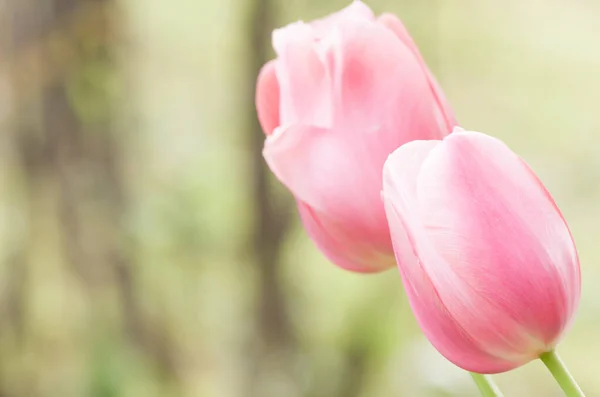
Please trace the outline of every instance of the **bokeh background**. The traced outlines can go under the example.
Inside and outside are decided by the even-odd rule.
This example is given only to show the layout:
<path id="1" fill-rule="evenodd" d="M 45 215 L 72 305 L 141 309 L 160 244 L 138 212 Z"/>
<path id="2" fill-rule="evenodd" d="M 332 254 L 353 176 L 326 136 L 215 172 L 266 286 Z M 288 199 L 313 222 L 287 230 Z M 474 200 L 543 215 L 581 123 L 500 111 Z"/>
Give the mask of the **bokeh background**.
<path id="1" fill-rule="evenodd" d="M 347 5 L 349 0 L 0 0 L 0 397 L 466 397 L 478 395 L 468 375 L 444 361 L 422 336 L 408 307 L 397 271 L 362 277 L 336 268 L 325 260 L 302 231 L 289 195 L 270 175 L 260 154 L 264 138 L 256 122 L 253 91 L 258 68 L 272 56 L 270 30 L 293 21 L 321 16 Z M 600 110 L 600 3 L 594 0 L 366 0 L 376 13 L 392 11 L 402 18 L 441 83 L 463 126 L 500 137 L 531 164 L 554 196 L 570 224 L 581 254 L 583 295 L 577 321 L 558 349 L 589 396 L 600 396 L 600 266 Z M 540 361 L 495 378 L 508 396 L 562 396 Z"/>

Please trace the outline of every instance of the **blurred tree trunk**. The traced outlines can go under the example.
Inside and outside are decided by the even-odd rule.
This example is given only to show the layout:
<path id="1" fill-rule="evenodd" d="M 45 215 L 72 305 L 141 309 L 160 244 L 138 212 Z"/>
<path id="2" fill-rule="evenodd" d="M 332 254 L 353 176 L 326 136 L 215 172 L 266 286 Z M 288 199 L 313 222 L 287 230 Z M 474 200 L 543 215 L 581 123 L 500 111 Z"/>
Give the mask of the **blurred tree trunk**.
<path id="1" fill-rule="evenodd" d="M 292 211 L 288 203 L 277 202 L 270 182 L 271 176 L 262 156 L 262 149 L 265 137 L 258 123 L 254 106 L 248 106 L 248 119 L 252 166 L 254 178 L 252 186 L 252 211 L 255 216 L 251 245 L 253 249 L 255 267 L 258 273 L 257 332 L 250 372 L 249 397 L 293 397 L 301 394 L 297 364 L 299 356 L 297 344 L 287 309 L 287 295 L 284 291 L 280 273 L 280 264 L 282 253 L 282 246 L 288 229 Z M 271 30 L 274 28 L 275 0 L 252 0 L 247 31 L 251 32 L 250 39 L 250 55 L 247 80 L 248 104 L 254 104 L 256 78 L 261 67 L 269 59 Z"/>
<path id="2" fill-rule="evenodd" d="M 48 216 L 58 219 L 61 249 L 67 264 L 83 285 L 91 310 L 90 338 L 106 338 L 111 321 L 110 313 L 106 313 L 106 296 L 115 290 L 117 303 L 121 308 L 124 337 L 135 347 L 149 358 L 169 383 L 177 384 L 177 363 L 174 345 L 162 322 L 144 311 L 140 300 L 142 295 L 136 276 L 133 247 L 123 245 L 127 240 L 124 224 L 128 206 L 120 162 L 119 146 L 112 122 L 112 109 L 101 82 L 97 88 L 88 76 L 91 71 L 115 72 L 110 48 L 114 33 L 108 19 L 111 0 L 12 0 L 7 11 L 9 45 L 4 50 L 9 65 L 0 65 L 0 71 L 9 76 L 14 99 L 13 139 L 17 148 L 26 199 L 29 204 L 26 210 L 32 224 Z M 22 300 L 27 296 L 22 275 L 29 266 L 25 255 L 15 256 L 15 266 L 21 269 L 15 272 L 15 284 L 10 299 L 12 319 L 25 315 Z M 31 390 L 21 392 L 26 396 L 47 395 L 36 390 L 37 379 L 29 379 Z M 86 106 L 97 106 L 99 110 L 86 118 Z M 53 214 L 47 214 L 49 202 L 55 205 Z M 29 330 L 22 329 L 22 333 L 27 339 Z"/>
<path id="3" fill-rule="evenodd" d="M 341 373 L 325 377 L 327 385 L 321 383 L 302 385 L 299 350 L 287 309 L 287 294 L 282 290 L 283 282 L 280 278 L 280 262 L 282 254 L 282 246 L 291 220 L 294 215 L 293 206 L 288 202 L 282 203 L 275 200 L 274 187 L 270 184 L 271 174 L 267 167 L 262 154 L 265 136 L 257 121 L 256 110 L 252 105 L 249 109 L 249 119 L 254 178 L 253 204 L 256 222 L 252 240 L 259 277 L 258 315 L 259 319 L 256 353 L 252 361 L 250 397 L 306 396 L 351 397 L 360 396 L 363 390 L 368 361 L 371 351 L 362 338 L 351 338 L 351 342 L 346 351 L 341 352 Z M 248 82 L 251 95 L 248 99 L 248 103 L 254 103 L 256 79 L 260 69 L 271 57 L 271 32 L 275 27 L 275 0 L 253 0 L 250 10 L 251 54 Z M 334 385 L 329 385 L 331 379 L 337 379 Z"/>

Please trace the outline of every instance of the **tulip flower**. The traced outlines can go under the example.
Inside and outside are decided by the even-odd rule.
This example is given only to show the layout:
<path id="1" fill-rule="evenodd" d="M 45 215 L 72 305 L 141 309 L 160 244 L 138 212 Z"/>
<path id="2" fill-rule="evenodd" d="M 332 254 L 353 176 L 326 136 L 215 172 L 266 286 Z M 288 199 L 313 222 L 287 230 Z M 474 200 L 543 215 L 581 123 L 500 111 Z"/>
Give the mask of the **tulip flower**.
<path id="1" fill-rule="evenodd" d="M 273 44 L 277 57 L 263 67 L 258 78 L 256 96 L 258 118 L 266 136 L 264 156 L 272 172 L 295 196 L 302 221 L 309 235 L 325 255 L 338 266 L 355 272 L 377 272 L 395 266 L 392 245 L 380 193 L 382 186 L 382 169 L 387 156 L 402 144 L 417 139 L 441 139 L 451 131 L 456 122 L 442 92 L 401 22 L 394 15 L 384 14 L 377 19 L 365 4 L 357 0 L 348 7 L 323 19 L 309 23 L 297 22 L 273 32 Z"/>
<path id="2" fill-rule="evenodd" d="M 572 321 L 580 296 L 580 269 L 575 245 L 565 220 L 548 192 L 526 163 L 499 140 L 481 133 L 457 130 L 442 140 L 408 142 L 390 155 L 384 166 L 383 196 L 398 265 L 412 309 L 426 336 L 441 354 L 458 366 L 477 373 L 498 373 L 513 369 L 539 357 L 546 361 Z"/>

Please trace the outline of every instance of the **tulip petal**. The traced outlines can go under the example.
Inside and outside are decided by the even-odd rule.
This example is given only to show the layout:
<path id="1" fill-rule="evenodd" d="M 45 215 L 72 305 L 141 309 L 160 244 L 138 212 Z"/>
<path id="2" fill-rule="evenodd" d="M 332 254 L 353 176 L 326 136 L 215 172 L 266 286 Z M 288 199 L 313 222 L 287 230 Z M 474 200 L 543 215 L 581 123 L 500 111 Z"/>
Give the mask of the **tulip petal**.
<path id="1" fill-rule="evenodd" d="M 457 124 L 451 107 L 446 97 L 437 80 L 430 70 L 422 56 L 417 46 L 414 42 L 403 23 L 395 15 L 388 13 L 384 13 L 378 18 L 377 22 L 383 26 L 391 30 L 412 53 L 419 62 L 423 71 L 427 76 L 431 91 L 438 105 L 439 112 L 436 115 L 440 121 L 440 125 L 444 125 L 448 132 Z"/>
<path id="2" fill-rule="evenodd" d="M 373 154 L 368 152 L 369 145 L 365 142 L 361 147 L 352 147 L 348 141 L 340 141 L 331 130 L 310 126 L 293 125 L 278 127 L 273 134 L 267 137 L 263 154 L 271 170 L 284 185 L 300 200 L 307 204 L 318 213 L 327 214 L 330 219 L 335 219 L 338 224 L 360 231 L 360 236 L 388 251 L 392 249 L 388 230 L 380 226 L 386 222 L 379 195 L 381 188 L 381 165 L 377 166 L 378 161 L 375 157 L 369 164 L 369 159 Z"/>
<path id="3" fill-rule="evenodd" d="M 442 355 L 455 364 L 465 369 L 482 373 L 492 373 L 505 371 L 517 367 L 517 363 L 497 357 L 484 350 L 465 330 L 461 324 L 457 323 L 446 307 L 432 281 L 430 273 L 423 262 L 422 253 L 418 251 L 418 246 L 423 246 L 424 242 L 416 240 L 422 239 L 422 229 L 415 209 L 417 205 L 417 179 L 423 162 L 431 151 L 439 145 L 440 141 L 416 141 L 405 144 L 395 151 L 385 163 L 383 195 L 387 217 L 391 232 L 394 249 L 405 289 L 414 313 L 425 335 Z"/>
<path id="4" fill-rule="evenodd" d="M 363 18 L 369 20 L 374 20 L 375 18 L 373 11 L 363 2 L 359 0 L 354 0 L 351 4 L 339 12 L 332 15 L 339 16 L 349 18 L 347 17 Z"/>
<path id="5" fill-rule="evenodd" d="M 317 37 L 322 38 L 327 36 L 335 25 L 342 19 L 365 19 L 371 21 L 375 19 L 375 17 L 371 9 L 366 4 L 359 0 L 355 0 L 347 7 L 324 18 L 315 20 L 311 22 L 311 25 L 315 30 Z"/>
<path id="6" fill-rule="evenodd" d="M 279 90 L 279 86 L 275 70 L 275 61 L 269 61 L 261 70 L 258 77 L 256 89 L 256 104 L 258 117 L 261 127 L 266 135 L 270 135 L 279 124 L 279 103 L 280 99 Z"/>
<path id="7" fill-rule="evenodd" d="M 417 192 L 426 238 L 443 260 L 436 264 L 436 285 L 441 298 L 458 323 L 464 324 L 470 334 L 496 351 L 544 351 L 561 333 L 576 304 L 579 294 L 579 279 L 577 255 L 567 226 L 546 190 L 519 158 L 499 140 L 476 132 L 456 132 L 446 138 L 428 157 L 422 166 L 417 183 Z"/>
<path id="8" fill-rule="evenodd" d="M 337 133 L 348 139 L 354 134 L 363 135 L 378 131 L 383 146 L 388 149 L 395 148 L 408 141 L 416 139 L 438 139 L 449 133 L 450 129 L 440 125 L 438 118 L 439 110 L 429 88 L 429 82 L 418 61 L 407 47 L 400 42 L 390 30 L 378 24 L 360 20 L 345 20 L 336 25 L 337 33 L 330 38 L 330 50 L 324 56 L 332 79 L 334 98 L 334 119 Z"/>
<path id="9" fill-rule="evenodd" d="M 300 123 L 325 128 L 330 127 L 332 123 L 332 110 L 330 86 L 330 78 L 314 44 L 315 40 L 314 32 L 310 25 L 298 22 L 273 31 L 273 46 L 278 56 L 275 67 L 280 89 L 280 110 L 281 124 Z"/>
<path id="10" fill-rule="evenodd" d="M 343 194 L 336 183 L 341 181 L 333 179 L 332 172 L 336 172 L 336 167 L 349 169 L 350 160 L 345 157 L 341 148 L 331 139 L 332 135 L 330 130 L 313 126 L 309 126 L 298 124 L 277 127 L 273 134 L 266 138 L 263 155 L 271 170 L 280 181 L 289 188 L 296 197 L 314 207 L 318 203 L 322 202 L 321 198 L 328 195 Z M 323 202 L 323 205 L 317 205 L 316 209 L 321 212 L 327 212 L 330 206 Z"/>
<path id="11" fill-rule="evenodd" d="M 402 43 L 408 47 L 416 58 L 424 64 L 422 57 L 418 48 L 404 25 L 399 18 L 392 14 L 388 13 L 383 13 L 378 17 L 377 22 L 382 25 L 391 30 Z"/>
<path id="12" fill-rule="evenodd" d="M 359 235 L 360 229 L 347 227 L 334 221 L 323 214 L 318 213 L 305 203 L 298 201 L 298 209 L 304 226 L 311 238 L 328 259 L 340 267 L 354 272 L 367 273 L 379 272 L 395 266 L 394 256 L 384 257 L 381 252 L 387 252 L 387 250 L 380 251 L 371 243 L 372 237 Z"/>

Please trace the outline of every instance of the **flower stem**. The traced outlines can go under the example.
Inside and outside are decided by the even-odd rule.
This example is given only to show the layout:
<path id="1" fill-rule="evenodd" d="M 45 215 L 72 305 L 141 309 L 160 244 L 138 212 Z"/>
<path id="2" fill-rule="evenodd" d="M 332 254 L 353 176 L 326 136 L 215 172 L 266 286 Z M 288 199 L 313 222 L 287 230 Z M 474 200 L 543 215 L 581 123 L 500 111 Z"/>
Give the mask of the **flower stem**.
<path id="1" fill-rule="evenodd" d="M 489 375 L 484 375 L 472 372 L 470 374 L 478 388 L 480 392 L 483 397 L 503 397 L 503 396 L 499 389 Z"/>
<path id="2" fill-rule="evenodd" d="M 586 397 L 560 358 L 554 350 L 551 351 L 544 353 L 540 356 L 541 361 L 544 363 L 564 392 L 567 397 Z"/>

